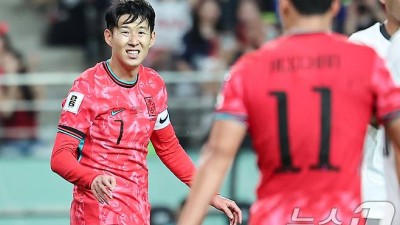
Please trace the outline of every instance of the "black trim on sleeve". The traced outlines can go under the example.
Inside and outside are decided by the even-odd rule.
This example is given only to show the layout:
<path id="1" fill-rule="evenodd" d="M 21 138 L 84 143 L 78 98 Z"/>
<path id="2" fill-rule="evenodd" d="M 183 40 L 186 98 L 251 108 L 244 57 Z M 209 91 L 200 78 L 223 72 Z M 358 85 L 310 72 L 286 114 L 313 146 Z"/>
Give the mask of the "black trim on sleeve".
<path id="1" fill-rule="evenodd" d="M 396 119 L 400 117 L 400 111 L 395 111 L 390 113 L 389 113 L 382 117 L 383 124 L 384 123 L 386 123 L 391 121 L 392 120 Z"/>
<path id="2" fill-rule="evenodd" d="M 80 140 L 85 138 L 85 134 L 82 132 L 74 128 L 62 125 L 58 125 L 58 132 L 64 133 L 66 134 L 77 138 L 80 139 Z"/>

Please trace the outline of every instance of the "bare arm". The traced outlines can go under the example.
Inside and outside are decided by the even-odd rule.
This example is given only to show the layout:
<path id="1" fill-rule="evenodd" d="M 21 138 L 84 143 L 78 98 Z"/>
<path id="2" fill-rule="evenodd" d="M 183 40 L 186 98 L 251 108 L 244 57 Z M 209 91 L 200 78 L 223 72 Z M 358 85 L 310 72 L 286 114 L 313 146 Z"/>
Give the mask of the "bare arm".
<path id="1" fill-rule="evenodd" d="M 246 132 L 246 127 L 240 122 L 229 120 L 219 120 L 214 123 L 209 141 L 205 146 L 201 158 L 201 165 L 195 177 L 187 202 L 184 207 L 180 219 L 179 217 L 178 225 L 193 225 L 201 224 L 202 219 L 206 212 L 212 197 L 218 191 L 220 186 L 227 171 L 231 165 L 239 148 L 241 143 L 245 136 Z"/>
<path id="2" fill-rule="evenodd" d="M 188 155 L 179 143 L 174 130 L 172 124 L 162 129 L 153 131 L 151 138 L 152 143 L 155 149 L 157 154 L 162 161 L 174 175 L 187 185 L 188 185 L 189 187 L 196 170 L 195 166 Z"/>
<path id="3" fill-rule="evenodd" d="M 151 140 L 156 150 L 157 154 L 165 165 L 183 182 L 189 186 L 190 186 L 194 176 L 196 169 L 190 158 L 186 153 L 179 143 L 171 124 L 166 127 L 162 129 L 154 131 L 151 137 Z M 242 213 L 240 209 L 235 202 L 229 199 L 223 197 L 219 195 L 214 194 L 218 192 L 214 192 L 213 198 L 210 204 L 217 209 L 220 210 L 226 214 L 230 220 L 233 225 L 242 220 Z"/>

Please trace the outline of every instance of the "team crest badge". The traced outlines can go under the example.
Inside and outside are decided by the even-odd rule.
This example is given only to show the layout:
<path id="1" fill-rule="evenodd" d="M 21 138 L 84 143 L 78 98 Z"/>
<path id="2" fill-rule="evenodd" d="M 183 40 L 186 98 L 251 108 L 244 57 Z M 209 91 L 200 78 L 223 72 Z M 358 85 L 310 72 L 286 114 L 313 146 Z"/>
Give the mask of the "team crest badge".
<path id="1" fill-rule="evenodd" d="M 150 116 L 156 116 L 156 109 L 155 104 L 152 97 L 146 97 L 144 98 L 146 105 L 147 109 Z"/>

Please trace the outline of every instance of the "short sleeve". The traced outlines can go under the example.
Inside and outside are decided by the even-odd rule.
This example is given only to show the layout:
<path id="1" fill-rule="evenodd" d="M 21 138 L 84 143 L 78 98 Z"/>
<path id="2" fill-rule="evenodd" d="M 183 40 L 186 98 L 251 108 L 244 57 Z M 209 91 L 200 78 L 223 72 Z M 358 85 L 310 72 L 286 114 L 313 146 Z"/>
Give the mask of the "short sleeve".
<path id="1" fill-rule="evenodd" d="M 168 107 L 168 95 L 165 84 L 163 83 L 161 90 L 159 93 L 159 97 L 158 98 L 160 103 L 160 107 L 158 112 L 159 114 L 166 110 Z"/>
<path id="2" fill-rule="evenodd" d="M 81 79 L 77 79 L 74 83 L 68 94 L 67 98 L 63 101 L 61 114 L 59 123 L 58 128 L 58 132 L 66 134 L 76 138 L 80 140 L 85 137 L 85 135 L 92 122 L 91 113 L 91 109 L 92 101 L 90 97 L 90 93 L 91 87 L 88 82 Z"/>
<path id="3" fill-rule="evenodd" d="M 155 97 L 156 103 L 157 118 L 154 130 L 158 130 L 162 129 L 166 127 L 170 124 L 169 114 L 167 109 L 168 107 L 168 95 L 165 83 L 163 79 L 162 79 L 160 75 L 154 71 L 154 73 L 158 75 L 153 77 L 157 78 L 156 82 L 153 82 L 158 84 L 157 88 L 155 89 L 156 91 Z"/>
<path id="4" fill-rule="evenodd" d="M 400 86 L 398 82 L 395 82 L 391 74 L 388 70 L 384 62 L 380 57 L 376 56 L 376 58 L 373 66 L 372 81 L 372 87 L 374 94 L 376 97 L 376 110 L 377 117 L 380 122 L 385 123 L 400 116 Z"/>
<path id="5" fill-rule="evenodd" d="M 168 112 L 167 97 L 167 93 L 165 85 L 163 85 L 157 97 L 158 106 L 157 113 L 157 118 L 154 130 L 158 130 L 162 129 L 166 127 L 170 124 L 169 114 Z"/>
<path id="6" fill-rule="evenodd" d="M 235 119 L 240 121 L 247 122 L 248 113 L 245 104 L 245 96 L 244 79 L 246 66 L 243 60 L 241 60 L 236 64 L 235 64 L 225 77 L 225 80 L 220 93 L 218 96 L 216 106 L 216 119 Z"/>
<path id="7" fill-rule="evenodd" d="M 163 112 L 168 108 L 168 95 L 165 83 L 161 76 L 155 71 L 151 69 L 151 72 L 154 76 L 151 77 L 149 83 L 154 84 L 152 93 L 154 97 L 156 108 L 156 114 L 158 115 Z"/>

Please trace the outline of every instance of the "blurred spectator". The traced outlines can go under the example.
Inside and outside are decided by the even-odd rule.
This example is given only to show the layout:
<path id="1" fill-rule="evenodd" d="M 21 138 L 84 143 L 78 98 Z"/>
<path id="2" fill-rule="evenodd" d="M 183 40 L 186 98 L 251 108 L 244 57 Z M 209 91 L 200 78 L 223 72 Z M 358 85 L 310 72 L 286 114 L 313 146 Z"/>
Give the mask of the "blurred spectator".
<path id="1" fill-rule="evenodd" d="M 83 0 L 59 0 L 56 7 L 53 12 L 51 12 L 48 31 L 46 38 L 46 42 L 48 45 L 55 46 L 77 45 L 84 46 L 87 42 L 86 37 L 87 39 L 85 13 L 86 5 Z"/>
<path id="2" fill-rule="evenodd" d="M 276 1 L 274 0 L 256 0 L 258 4 L 261 11 L 264 12 L 271 12 L 275 11 L 275 7 Z"/>
<path id="3" fill-rule="evenodd" d="M 30 101 L 30 104 L 41 95 L 40 89 L 35 87 L 25 86 L 7 85 L 9 86 L 0 86 L 0 101 L 2 105 L 0 113 L 0 125 L 1 129 L 0 138 L 0 154 L 10 154 L 14 155 L 19 153 L 23 155 L 31 155 L 39 143 L 36 132 L 37 126 L 37 116 L 34 110 L 19 109 L 17 105 L 19 101 Z M 0 33 L 0 76 L 23 76 L 28 70 L 22 55 L 13 49 L 6 33 Z"/>
<path id="4" fill-rule="evenodd" d="M 8 35 L 7 34 L 9 27 L 8 29 L 8 24 L 4 22 L 0 22 L 0 75 L 5 73 L 5 68 L 3 68 L 4 62 L 3 62 L 5 58 L 9 53 L 11 50 L 11 43 Z"/>
<path id="5" fill-rule="evenodd" d="M 266 28 L 263 23 L 262 16 L 260 9 L 255 1 L 251 0 L 241 0 L 236 14 L 237 16 L 237 21 L 235 29 L 235 32 L 238 43 L 238 48 L 235 55 L 236 55 L 235 59 L 241 55 L 245 53 L 256 49 L 260 47 L 267 39 Z"/>
<path id="6" fill-rule="evenodd" d="M 109 47 L 103 41 L 104 37 L 105 19 L 104 21 L 105 12 L 113 0 L 56 0 L 57 2 L 55 6 L 51 11 L 49 17 L 49 25 L 45 39 L 47 44 L 51 46 L 65 46 L 84 47 L 87 65 L 92 65 L 99 61 L 105 60 L 110 57 Z M 102 23 L 97 22 L 102 20 Z"/>
<path id="7" fill-rule="evenodd" d="M 222 75 L 227 66 L 227 62 L 223 53 L 223 43 L 228 43 L 230 39 L 235 41 L 227 35 L 222 35 L 221 9 L 218 0 L 202 0 L 192 5 L 191 18 L 192 16 L 192 27 L 183 35 L 183 45 L 182 52 L 176 61 L 176 67 L 178 71 L 185 72 L 203 71 L 208 73 L 207 75 L 213 74 Z M 191 107 L 187 104 L 183 107 L 178 107 L 170 111 L 171 115 L 171 119 L 176 125 L 176 133 L 182 146 L 191 146 L 195 145 L 195 139 L 200 139 L 202 134 L 208 131 L 209 122 L 204 122 L 209 116 L 207 102 L 211 104 L 219 87 L 219 83 L 185 83 L 168 84 L 169 95 L 177 101 L 187 101 L 194 103 Z M 197 133 L 196 138 L 190 138 L 189 132 Z M 190 76 L 190 73 L 182 73 L 182 76 Z"/>
<path id="8" fill-rule="evenodd" d="M 86 34 L 87 36 L 85 45 L 86 57 L 86 63 L 89 67 L 97 63 L 97 62 L 107 60 L 111 55 L 110 49 L 108 45 L 104 41 L 104 30 L 106 26 L 105 20 L 105 16 L 107 8 L 112 4 L 112 0 L 85 0 L 86 2 L 85 6 Z M 98 22 L 101 21 L 101 23 Z"/>
<path id="9" fill-rule="evenodd" d="M 58 0 L 25 0 L 24 3 L 24 4 L 29 6 L 30 7 L 37 9 L 42 12 L 46 12 L 49 9 L 53 7 L 57 4 Z"/>
<path id="10" fill-rule="evenodd" d="M 334 19 L 333 24 L 333 31 L 337 32 L 338 33 L 343 33 L 345 32 L 346 14 L 347 5 L 344 4 L 342 0 L 341 2 L 341 7 L 337 15 Z"/>
<path id="11" fill-rule="evenodd" d="M 224 58 L 221 57 L 221 42 L 220 38 L 221 32 L 221 23 L 220 19 L 221 13 L 218 2 L 215 0 L 202 0 L 196 7 L 193 12 L 193 26 L 184 36 L 183 40 L 184 44 L 184 49 L 183 53 L 178 61 L 178 70 L 183 71 L 193 71 L 197 70 L 212 71 L 220 71 L 227 68 L 227 64 Z"/>
<path id="12" fill-rule="evenodd" d="M 157 14 L 155 28 L 157 31 L 157 38 L 155 44 L 151 48 L 145 63 L 149 66 L 157 70 L 175 70 L 174 61 L 179 54 L 182 53 L 183 47 L 182 39 L 185 33 L 191 28 L 192 24 L 191 12 L 198 2 L 198 0 L 149 0 Z"/>
<path id="13" fill-rule="evenodd" d="M 383 22 L 385 19 L 385 13 L 381 4 L 378 0 L 353 0 L 347 7 L 346 17 L 345 32 L 347 34 L 351 34 L 359 30 L 365 29 L 371 26 L 377 22 Z"/>

